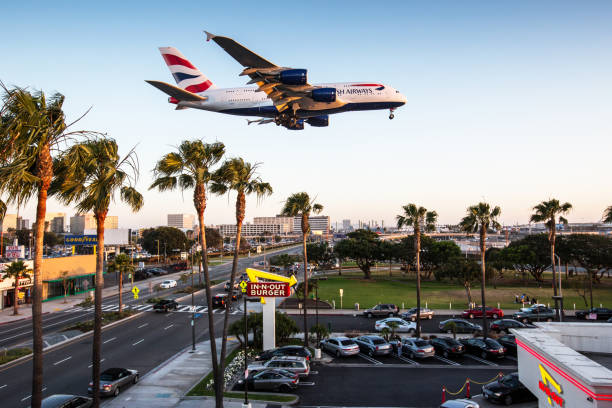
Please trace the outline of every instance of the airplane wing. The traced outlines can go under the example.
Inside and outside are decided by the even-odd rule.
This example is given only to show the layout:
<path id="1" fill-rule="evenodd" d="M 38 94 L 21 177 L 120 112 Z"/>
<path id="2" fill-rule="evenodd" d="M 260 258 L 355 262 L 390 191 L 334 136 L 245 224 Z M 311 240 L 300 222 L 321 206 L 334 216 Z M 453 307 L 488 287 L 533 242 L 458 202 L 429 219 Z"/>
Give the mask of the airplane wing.
<path id="1" fill-rule="evenodd" d="M 256 84 L 262 92 L 266 93 L 267 97 L 271 99 L 280 113 L 290 107 L 294 112 L 304 105 L 312 105 L 312 91 L 318 88 L 307 83 L 307 71 L 303 69 L 296 69 L 278 66 L 256 54 L 230 38 L 215 35 L 205 31 L 207 41 L 212 40 L 216 43 L 245 68 L 240 75 L 248 75 L 251 79 L 247 84 Z"/>

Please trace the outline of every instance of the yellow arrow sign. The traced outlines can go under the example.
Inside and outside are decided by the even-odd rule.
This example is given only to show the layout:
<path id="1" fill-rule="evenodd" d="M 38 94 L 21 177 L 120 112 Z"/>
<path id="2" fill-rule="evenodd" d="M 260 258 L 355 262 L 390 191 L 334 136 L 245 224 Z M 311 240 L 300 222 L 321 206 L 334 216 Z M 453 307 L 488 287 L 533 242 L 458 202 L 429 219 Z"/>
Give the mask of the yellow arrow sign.
<path id="1" fill-rule="evenodd" d="M 248 277 L 251 282 L 258 282 L 258 278 L 269 280 L 289 283 L 289 286 L 294 286 L 297 282 L 297 280 L 293 274 L 291 277 L 287 277 L 280 275 L 264 271 L 254 269 L 250 268 L 247 268 L 246 271 Z M 262 296 L 261 303 L 265 303 L 265 300 Z"/>

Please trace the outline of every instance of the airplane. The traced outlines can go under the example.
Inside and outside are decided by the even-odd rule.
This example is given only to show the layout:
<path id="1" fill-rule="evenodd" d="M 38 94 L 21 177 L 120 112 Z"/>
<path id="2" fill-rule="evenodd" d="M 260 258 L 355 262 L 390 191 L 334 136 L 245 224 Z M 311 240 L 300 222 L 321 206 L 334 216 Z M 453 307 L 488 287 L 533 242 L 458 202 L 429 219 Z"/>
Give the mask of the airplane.
<path id="1" fill-rule="evenodd" d="M 394 119 L 394 110 L 406 103 L 406 97 L 390 86 L 376 82 L 361 82 L 333 83 L 310 85 L 307 80 L 307 70 L 277 66 L 230 38 L 212 34 L 205 31 L 207 41 L 212 40 L 244 67 L 239 76 L 250 76 L 247 86 L 254 83 L 257 87 L 218 88 L 174 47 L 159 47 L 160 52 L 176 82 L 177 86 L 160 81 L 145 81 L 170 96 L 168 102 L 176 105 L 177 110 L 191 108 L 241 116 L 255 116 L 261 118 L 247 121 L 248 125 L 255 123 L 259 124 L 274 123 L 292 130 L 304 130 L 304 123 L 317 127 L 329 126 L 329 115 L 352 111 L 377 110 L 390 110 L 389 119 Z"/>

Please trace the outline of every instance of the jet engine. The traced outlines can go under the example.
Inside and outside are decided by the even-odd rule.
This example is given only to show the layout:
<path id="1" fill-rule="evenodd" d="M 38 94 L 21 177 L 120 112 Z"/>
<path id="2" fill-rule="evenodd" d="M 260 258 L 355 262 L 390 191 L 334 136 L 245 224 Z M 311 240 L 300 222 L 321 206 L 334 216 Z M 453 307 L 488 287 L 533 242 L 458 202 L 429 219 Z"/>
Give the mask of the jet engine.
<path id="1" fill-rule="evenodd" d="M 329 116 L 327 115 L 319 115 L 321 116 L 312 117 L 307 119 L 306 122 L 310 125 L 314 127 L 325 127 L 329 125 Z"/>
<path id="2" fill-rule="evenodd" d="M 305 85 L 307 82 L 307 69 L 289 69 L 280 72 L 279 77 L 280 81 L 284 84 L 289 85 Z"/>
<path id="3" fill-rule="evenodd" d="M 330 103 L 336 101 L 336 88 L 318 88 L 313 90 L 312 91 L 312 100 L 319 102 L 326 102 Z"/>

